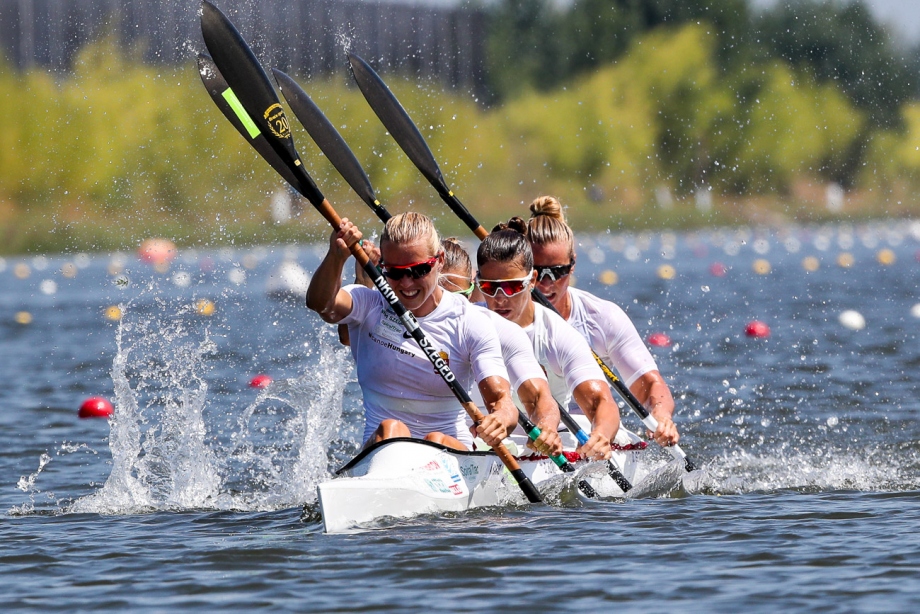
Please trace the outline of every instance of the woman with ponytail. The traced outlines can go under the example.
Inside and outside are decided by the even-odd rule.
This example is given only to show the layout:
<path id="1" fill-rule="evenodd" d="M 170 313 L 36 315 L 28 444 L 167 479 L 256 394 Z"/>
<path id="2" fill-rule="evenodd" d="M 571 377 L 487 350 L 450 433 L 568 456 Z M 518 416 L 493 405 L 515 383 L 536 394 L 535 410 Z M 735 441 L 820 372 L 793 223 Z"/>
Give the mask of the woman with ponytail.
<path id="1" fill-rule="evenodd" d="M 573 414 L 583 413 L 591 423 L 590 439 L 576 450 L 591 459 L 602 460 L 611 457 L 611 445 L 620 428 L 619 412 L 600 369 L 592 357 L 587 342 L 558 315 L 531 300 L 529 291 L 536 280 L 530 244 L 522 233 L 526 231 L 526 224 L 521 218 L 514 218 L 506 225 L 501 225 L 483 240 L 477 251 L 478 274 L 477 285 L 484 295 L 489 309 L 524 329 L 528 336 L 537 360 L 545 371 L 553 397 L 564 407 L 570 406 Z"/>
<path id="2" fill-rule="evenodd" d="M 528 442 L 528 446 L 543 454 L 556 455 L 563 451 L 562 442 L 558 434 L 560 415 L 555 401 L 552 396 L 546 376 L 535 356 L 529 338 L 521 328 L 482 306 L 474 303 L 473 307 L 488 316 L 497 332 L 503 358 L 508 371 L 515 402 L 540 429 L 541 434 L 535 442 Z M 469 255 L 455 237 L 442 240 L 441 244 L 444 255 L 444 263 L 439 279 L 442 288 L 452 293 L 470 298 L 474 289 L 472 264 Z M 474 388 L 470 393 L 476 404 L 482 406 L 481 397 Z"/>
<path id="3" fill-rule="evenodd" d="M 568 286 L 576 263 L 573 232 L 564 219 L 561 203 L 553 196 L 540 196 L 530 204 L 531 218 L 527 221 L 526 234 L 533 252 L 536 288 L 545 295 L 566 321 L 576 329 L 605 363 L 617 370 L 624 383 L 658 421 L 658 428 L 652 436 L 661 445 L 677 444 L 679 433 L 673 421 L 674 403 L 673 397 L 654 360 L 629 318 L 619 306 L 587 292 Z"/>

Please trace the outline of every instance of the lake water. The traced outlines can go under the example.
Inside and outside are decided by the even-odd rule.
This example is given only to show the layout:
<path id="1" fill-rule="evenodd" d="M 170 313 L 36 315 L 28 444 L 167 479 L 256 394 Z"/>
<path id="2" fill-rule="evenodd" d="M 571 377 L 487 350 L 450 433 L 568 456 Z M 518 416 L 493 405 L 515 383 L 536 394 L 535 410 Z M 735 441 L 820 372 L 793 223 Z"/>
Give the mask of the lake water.
<path id="1" fill-rule="evenodd" d="M 0 609 L 237 611 L 263 607 L 302 611 L 373 610 L 608 610 L 902 612 L 920 610 L 920 427 L 917 422 L 920 319 L 911 310 L 920 300 L 920 225 L 894 220 L 873 225 L 584 237 L 579 249 L 577 284 L 623 305 L 644 336 L 663 331 L 673 344 L 652 349 L 678 401 L 682 446 L 707 473 L 697 493 L 677 498 L 495 508 L 463 514 L 388 520 L 351 535 L 325 535 L 315 502 L 315 487 L 356 451 L 362 426 L 350 354 L 338 345 L 333 330 L 295 300 L 269 299 L 264 290 L 276 265 L 290 257 L 312 271 L 324 246 L 300 246 L 182 253 L 164 273 L 128 254 L 9 258 L 0 263 L 0 337 L 3 349 L 0 427 L 0 562 L 3 576 Z M 117 408 L 114 421 L 77 419 L 79 403 L 94 394 L 110 398 Z M 850 308 L 865 316 L 865 330 L 848 330 L 837 318 Z M 746 337 L 746 324 L 755 318 L 770 325 L 769 338 Z M 248 387 L 257 373 L 269 373 L 276 381 L 264 391 Z M 648 463 L 663 464 L 667 456 L 650 446 Z M 105 317 L 110 306 L 121 306 L 121 321 Z M 636 417 L 623 414 L 626 425 L 639 429 Z"/>

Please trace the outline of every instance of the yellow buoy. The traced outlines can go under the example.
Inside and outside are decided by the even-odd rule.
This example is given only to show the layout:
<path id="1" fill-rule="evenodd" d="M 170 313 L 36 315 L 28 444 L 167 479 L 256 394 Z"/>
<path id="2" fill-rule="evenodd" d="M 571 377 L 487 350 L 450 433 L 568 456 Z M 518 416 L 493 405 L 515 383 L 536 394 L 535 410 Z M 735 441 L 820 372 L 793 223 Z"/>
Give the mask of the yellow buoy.
<path id="1" fill-rule="evenodd" d="M 23 263 L 19 263 L 14 267 L 13 272 L 14 276 L 19 279 L 25 279 L 29 277 L 31 273 L 31 269 L 27 264 Z"/>
<path id="2" fill-rule="evenodd" d="M 770 273 L 772 269 L 770 263 L 765 259 L 758 259 L 754 261 L 752 268 L 754 272 L 759 275 L 766 275 Z"/>
<path id="3" fill-rule="evenodd" d="M 119 321 L 122 317 L 122 311 L 119 306 L 113 305 L 108 307 L 105 311 L 105 317 L 109 320 L 114 321 Z"/>
<path id="4" fill-rule="evenodd" d="M 657 270 L 657 274 L 660 279 L 666 280 L 670 280 L 674 278 L 676 274 L 676 271 L 673 266 L 665 264 L 660 266 Z"/>
<path id="5" fill-rule="evenodd" d="M 820 267 L 820 262 L 817 257 L 811 256 L 805 257 L 802 262 L 802 265 L 805 270 L 809 272 L 813 272 L 817 271 Z"/>
<path id="6" fill-rule="evenodd" d="M 601 272 L 599 276 L 599 280 L 602 284 L 607 285 L 614 285 L 618 283 L 618 277 L 617 273 L 611 270 L 606 270 Z"/>
<path id="7" fill-rule="evenodd" d="M 14 317 L 16 322 L 22 325 L 26 325 L 30 324 L 33 320 L 32 316 L 29 312 L 25 311 L 21 311 L 16 313 Z"/>
<path id="8" fill-rule="evenodd" d="M 894 252 L 890 249 L 885 248 L 880 250 L 877 254 L 876 258 L 879 264 L 886 266 L 894 264 L 896 260 L 896 256 Z"/>
<path id="9" fill-rule="evenodd" d="M 838 255 L 836 262 L 837 262 L 838 266 L 845 268 L 849 268 L 854 264 L 855 260 L 852 254 L 848 252 L 843 252 Z"/>
<path id="10" fill-rule="evenodd" d="M 70 279 L 75 277 L 78 271 L 76 264 L 68 262 L 62 265 L 61 270 L 61 274 L 66 278 Z"/>
<path id="11" fill-rule="evenodd" d="M 209 300 L 205 299 L 201 299 L 196 302 L 195 306 L 196 312 L 200 315 L 206 316 L 210 316 L 214 313 L 216 308 L 213 302 Z"/>

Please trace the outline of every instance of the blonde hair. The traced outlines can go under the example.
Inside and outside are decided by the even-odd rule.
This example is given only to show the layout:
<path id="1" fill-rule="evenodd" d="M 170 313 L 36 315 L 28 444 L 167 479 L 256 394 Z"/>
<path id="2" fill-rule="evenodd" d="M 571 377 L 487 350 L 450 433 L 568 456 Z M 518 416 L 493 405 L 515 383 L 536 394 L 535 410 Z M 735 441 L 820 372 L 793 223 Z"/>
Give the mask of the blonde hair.
<path id="1" fill-rule="evenodd" d="M 527 234 L 531 244 L 544 245 L 560 242 L 567 245 L 570 259 L 574 258 L 574 236 L 564 217 L 562 206 L 558 199 L 552 196 L 540 196 L 533 201 L 530 206 L 531 216 L 527 223 Z"/>
<path id="2" fill-rule="evenodd" d="M 410 211 L 393 216 L 387 221 L 380 242 L 382 243 L 388 241 L 398 245 L 403 245 L 419 241 L 426 242 L 432 253 L 436 255 L 440 252 L 440 239 L 437 231 L 431 219 L 420 213 Z"/>

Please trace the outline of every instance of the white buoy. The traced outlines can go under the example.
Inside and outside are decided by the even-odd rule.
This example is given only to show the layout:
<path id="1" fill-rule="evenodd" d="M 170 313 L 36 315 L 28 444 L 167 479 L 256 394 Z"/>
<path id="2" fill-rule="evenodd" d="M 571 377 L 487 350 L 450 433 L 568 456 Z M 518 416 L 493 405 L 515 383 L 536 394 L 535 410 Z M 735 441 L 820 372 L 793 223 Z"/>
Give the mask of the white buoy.
<path id="1" fill-rule="evenodd" d="M 278 298 L 291 297 L 300 297 L 305 296 L 311 279 L 309 274 L 302 267 L 292 260 L 285 260 L 272 272 L 266 285 L 266 291 L 269 296 Z"/>
<path id="2" fill-rule="evenodd" d="M 848 329 L 856 331 L 857 330 L 861 330 L 865 328 L 866 324 L 865 318 L 858 312 L 854 310 L 846 310 L 839 315 L 839 321 L 841 325 Z"/>
<path id="3" fill-rule="evenodd" d="M 912 316 L 916 318 L 920 318 L 920 303 L 916 303 L 918 304 L 913 305 L 910 312 Z"/>

